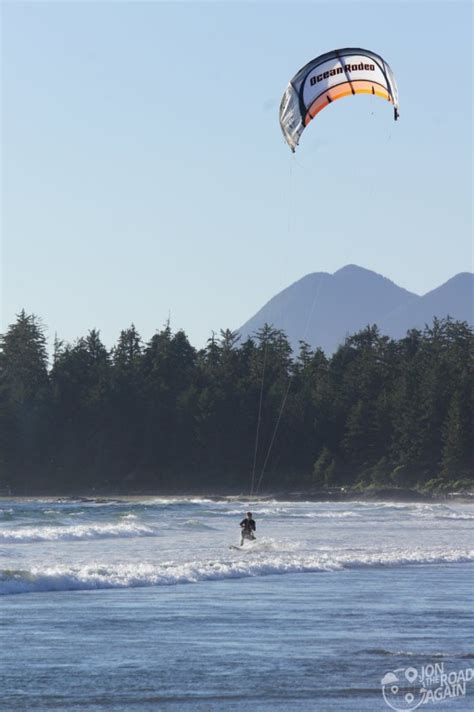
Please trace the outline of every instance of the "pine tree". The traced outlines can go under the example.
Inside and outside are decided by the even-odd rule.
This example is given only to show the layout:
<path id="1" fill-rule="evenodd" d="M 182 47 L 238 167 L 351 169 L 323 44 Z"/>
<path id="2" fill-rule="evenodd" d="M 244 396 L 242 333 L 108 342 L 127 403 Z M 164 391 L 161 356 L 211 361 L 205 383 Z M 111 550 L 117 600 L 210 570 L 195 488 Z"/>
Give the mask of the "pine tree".
<path id="1" fill-rule="evenodd" d="M 49 439 L 49 410 L 48 406 L 49 392 L 48 365 L 45 330 L 38 318 L 33 314 L 29 315 L 23 310 L 17 317 L 16 322 L 9 327 L 5 335 L 0 336 L 0 424 L 2 428 L 0 439 L 0 460 L 4 474 L 4 478 L 16 486 L 22 487 L 41 478 L 48 463 Z"/>
<path id="2" fill-rule="evenodd" d="M 441 476 L 448 481 L 466 479 L 474 480 L 474 451 L 473 446 L 474 440 L 473 423 L 472 392 L 467 388 L 454 391 L 443 427 L 443 444 Z"/>

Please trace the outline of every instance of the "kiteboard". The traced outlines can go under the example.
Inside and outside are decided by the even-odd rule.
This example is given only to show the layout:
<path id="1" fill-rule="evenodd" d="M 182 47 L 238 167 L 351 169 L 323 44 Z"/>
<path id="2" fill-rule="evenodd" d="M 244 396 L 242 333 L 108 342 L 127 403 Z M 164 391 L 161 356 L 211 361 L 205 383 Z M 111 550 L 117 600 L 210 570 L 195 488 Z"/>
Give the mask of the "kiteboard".
<path id="1" fill-rule="evenodd" d="M 250 546 L 238 546 L 235 544 L 229 544 L 229 549 L 237 549 L 237 551 L 249 551 L 254 547 Z M 252 539 L 252 543 L 256 541 L 256 539 Z"/>

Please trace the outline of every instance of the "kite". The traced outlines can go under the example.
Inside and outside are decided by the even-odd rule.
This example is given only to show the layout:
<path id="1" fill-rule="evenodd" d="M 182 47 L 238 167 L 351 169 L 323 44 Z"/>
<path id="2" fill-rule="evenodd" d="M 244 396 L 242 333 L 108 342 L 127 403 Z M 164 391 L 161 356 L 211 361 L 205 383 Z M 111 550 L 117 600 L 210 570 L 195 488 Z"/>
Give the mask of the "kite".
<path id="1" fill-rule="evenodd" d="M 371 94 L 389 101 L 394 106 L 394 119 L 398 119 L 398 93 L 395 78 L 389 66 L 381 56 L 370 51 L 359 48 L 344 48 L 325 53 L 314 59 L 300 69 L 290 82 L 282 98 L 280 109 L 280 123 L 285 140 L 294 152 L 304 129 L 319 112 L 334 101 L 340 98 L 357 94 Z"/>

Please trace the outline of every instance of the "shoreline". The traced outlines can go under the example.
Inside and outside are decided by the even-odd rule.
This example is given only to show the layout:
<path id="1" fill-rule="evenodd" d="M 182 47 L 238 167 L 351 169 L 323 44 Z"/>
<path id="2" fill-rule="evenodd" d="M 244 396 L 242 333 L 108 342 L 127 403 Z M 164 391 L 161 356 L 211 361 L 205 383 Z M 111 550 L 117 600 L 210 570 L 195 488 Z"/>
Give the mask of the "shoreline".
<path id="1" fill-rule="evenodd" d="M 180 498 L 185 499 L 204 498 L 216 501 L 268 501 L 268 500 L 301 502 L 305 501 L 316 502 L 327 502 L 380 501 L 414 503 L 436 503 L 449 502 L 474 503 L 474 492 L 463 491 L 431 492 L 403 488 L 369 488 L 362 490 L 341 487 L 324 490 L 298 490 L 268 491 L 251 495 L 247 492 L 223 492 L 196 490 L 179 491 L 131 490 L 127 492 L 107 491 L 102 490 L 56 491 L 41 490 L 34 492 L 0 492 L 0 499 L 35 499 L 48 498 L 66 500 L 104 502 L 116 499 L 118 501 L 143 498 Z"/>

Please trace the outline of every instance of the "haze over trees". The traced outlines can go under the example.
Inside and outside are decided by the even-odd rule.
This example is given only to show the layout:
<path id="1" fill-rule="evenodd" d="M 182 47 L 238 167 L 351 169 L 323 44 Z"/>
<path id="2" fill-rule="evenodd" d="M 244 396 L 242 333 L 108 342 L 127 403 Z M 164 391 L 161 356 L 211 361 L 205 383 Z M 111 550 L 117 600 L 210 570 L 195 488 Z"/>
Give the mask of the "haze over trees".
<path id="1" fill-rule="evenodd" d="M 343 486 L 464 487 L 473 486 L 473 440 L 474 383 L 472 362 L 474 333 L 466 321 L 436 320 L 423 330 L 411 330 L 399 341 L 383 336 L 374 324 L 347 338 L 331 357 L 302 343 L 296 358 L 284 333 L 267 325 L 243 342 L 229 329 L 212 336 L 203 350 L 194 348 L 182 330 L 173 332 L 169 324 L 145 343 L 133 325 L 122 331 L 115 346 L 108 351 L 96 329 L 69 345 L 57 340 L 49 363 L 44 330 L 38 317 L 23 312 L 0 338 L 0 485 L 15 493 L 103 491 L 120 493 L 136 491 L 245 491 L 249 490 L 252 470 L 263 491 Z M 258 447 L 254 464 L 257 427 Z"/>

